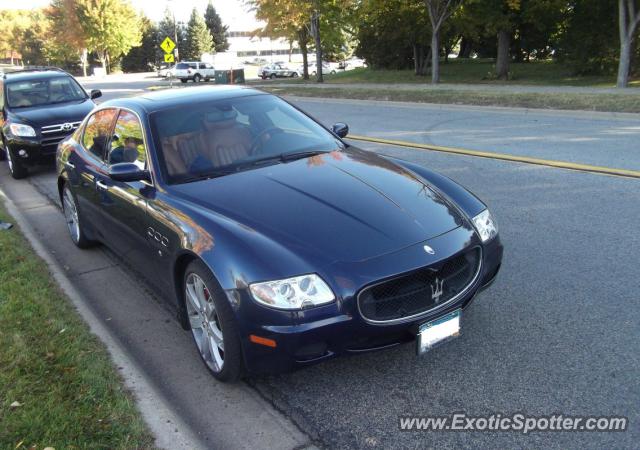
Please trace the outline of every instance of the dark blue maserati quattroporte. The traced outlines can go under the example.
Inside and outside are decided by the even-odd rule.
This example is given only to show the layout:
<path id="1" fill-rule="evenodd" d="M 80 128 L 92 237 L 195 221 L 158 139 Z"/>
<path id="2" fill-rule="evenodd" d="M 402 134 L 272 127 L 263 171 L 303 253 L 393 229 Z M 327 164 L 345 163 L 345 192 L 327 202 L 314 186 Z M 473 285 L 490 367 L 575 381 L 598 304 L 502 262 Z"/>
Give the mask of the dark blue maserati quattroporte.
<path id="1" fill-rule="evenodd" d="M 330 130 L 278 97 L 252 89 L 236 87 L 203 87 L 159 92 L 102 103 L 57 150 L 58 188 L 72 241 L 83 248 L 100 241 L 109 246 L 170 299 L 184 328 L 190 332 L 206 366 L 219 380 L 234 380 L 246 373 L 276 372 L 319 362 L 335 356 L 387 348 L 405 342 L 415 342 L 418 355 L 459 334 L 462 312 L 476 294 L 496 278 L 503 254 L 495 221 L 485 205 L 475 196 L 451 180 L 419 165 L 358 149 L 343 141 L 349 128 L 338 123 Z"/>

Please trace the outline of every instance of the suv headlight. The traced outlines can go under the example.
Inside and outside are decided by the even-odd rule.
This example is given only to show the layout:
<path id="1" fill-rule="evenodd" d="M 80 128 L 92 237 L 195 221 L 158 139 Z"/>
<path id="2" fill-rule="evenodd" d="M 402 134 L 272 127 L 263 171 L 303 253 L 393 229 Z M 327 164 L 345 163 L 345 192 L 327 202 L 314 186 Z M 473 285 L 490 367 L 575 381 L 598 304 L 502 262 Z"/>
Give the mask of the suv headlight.
<path id="1" fill-rule="evenodd" d="M 477 231 L 480 236 L 483 243 L 487 242 L 495 237 L 498 233 L 498 229 L 497 224 L 488 209 L 486 209 L 473 218 L 473 223 Z"/>
<path id="2" fill-rule="evenodd" d="M 12 135 L 20 137 L 35 137 L 36 133 L 34 129 L 30 126 L 22 124 L 15 123 L 11 123 L 9 126 Z"/>
<path id="3" fill-rule="evenodd" d="M 290 310 L 295 310 L 330 303 L 336 299 L 330 287 L 317 275 L 311 274 L 300 276 L 279 280 L 256 283 L 250 285 L 250 290 L 253 297 L 256 301 L 267 306 L 279 309 Z"/>

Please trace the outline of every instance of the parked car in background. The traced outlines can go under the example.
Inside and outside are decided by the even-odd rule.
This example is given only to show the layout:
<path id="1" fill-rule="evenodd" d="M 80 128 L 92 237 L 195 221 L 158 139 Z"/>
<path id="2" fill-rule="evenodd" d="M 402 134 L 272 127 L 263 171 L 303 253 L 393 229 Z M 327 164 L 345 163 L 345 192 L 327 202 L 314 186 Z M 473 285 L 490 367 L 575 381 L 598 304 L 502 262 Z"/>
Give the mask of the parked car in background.
<path id="1" fill-rule="evenodd" d="M 157 71 L 157 76 L 163 78 L 165 78 L 173 76 L 175 65 L 171 65 L 161 64 Z"/>
<path id="2" fill-rule="evenodd" d="M 244 374 L 271 373 L 309 365 L 340 356 L 389 348 L 401 343 L 413 342 L 419 355 L 460 333 L 463 311 L 480 291 L 492 284 L 500 268 L 503 250 L 495 221 L 485 204 L 463 187 L 425 167 L 402 160 L 359 149 L 342 140 L 348 133 L 348 125 L 339 122 L 329 129 L 280 98 L 256 90 L 230 86 L 158 91 L 106 102 L 87 117 L 75 134 L 59 145 L 57 157 L 58 190 L 72 241 L 80 248 L 97 241 L 108 245 L 164 293 L 183 328 L 189 331 L 205 366 L 222 381 L 236 380 Z"/>
<path id="3" fill-rule="evenodd" d="M 353 70 L 351 69 L 366 67 L 366 63 L 364 59 L 353 57 L 341 62 L 339 68 L 343 70 Z"/>
<path id="4" fill-rule="evenodd" d="M 93 100 L 101 96 L 101 91 L 93 90 L 89 95 L 69 73 L 56 68 L 43 68 L 41 69 L 27 69 L 9 72 L 0 76 L 0 159 L 7 159 L 10 172 L 13 178 L 25 178 L 28 174 L 28 168 L 54 156 L 58 143 L 77 129 L 83 119 L 95 106 Z"/>
<path id="5" fill-rule="evenodd" d="M 322 71 L 323 75 L 332 74 L 336 74 L 338 70 L 338 64 L 334 63 L 324 62 L 322 64 Z M 317 73 L 317 66 L 314 60 L 313 62 L 308 62 L 308 71 L 311 76 L 315 76 Z M 302 65 L 296 69 L 299 76 L 302 76 L 304 68 Z"/>
<path id="6" fill-rule="evenodd" d="M 181 82 L 185 83 L 190 80 L 194 82 L 207 81 L 215 78 L 215 67 L 211 64 L 200 61 L 192 62 L 187 61 L 183 62 L 179 62 L 175 67 L 173 71 L 173 77 L 180 79 Z"/>
<path id="7" fill-rule="evenodd" d="M 258 76 L 263 79 L 271 78 L 272 79 L 284 77 L 297 77 L 298 75 L 297 71 L 288 67 L 286 64 L 279 62 L 263 66 L 258 72 Z"/>

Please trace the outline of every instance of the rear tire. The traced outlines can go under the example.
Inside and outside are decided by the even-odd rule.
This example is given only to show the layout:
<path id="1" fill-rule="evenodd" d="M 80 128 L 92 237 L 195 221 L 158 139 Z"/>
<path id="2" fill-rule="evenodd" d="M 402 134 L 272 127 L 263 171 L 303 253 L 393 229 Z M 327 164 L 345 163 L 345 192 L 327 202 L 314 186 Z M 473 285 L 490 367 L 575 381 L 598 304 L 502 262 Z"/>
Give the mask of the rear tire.
<path id="1" fill-rule="evenodd" d="M 270 77 L 270 79 L 275 79 L 276 78 L 276 74 L 271 74 Z"/>
<path id="2" fill-rule="evenodd" d="M 194 83 L 199 83 L 202 79 L 201 75 L 197 74 L 195 75 L 194 75 L 193 79 Z"/>
<path id="3" fill-rule="evenodd" d="M 225 382 L 237 381 L 243 375 L 244 371 L 242 347 L 237 322 L 231 307 L 221 287 L 205 264 L 199 260 L 194 260 L 186 268 L 183 281 L 183 293 L 187 318 L 197 350 L 206 367 L 216 379 Z"/>
<path id="4" fill-rule="evenodd" d="M 79 248 L 83 249 L 88 248 L 95 244 L 94 242 L 87 239 L 83 228 L 80 213 L 77 206 L 76 198 L 70 188 L 65 184 L 63 188 L 62 201 L 63 211 L 72 242 Z"/>
<path id="5" fill-rule="evenodd" d="M 297 78 L 299 76 L 297 72 L 295 72 L 290 76 L 293 78 Z"/>
<path id="6" fill-rule="evenodd" d="M 180 79 L 181 83 L 185 83 L 189 80 L 186 79 Z"/>
<path id="7" fill-rule="evenodd" d="M 6 149 L 6 154 L 8 165 L 12 178 L 17 179 L 22 179 L 28 176 L 28 169 L 18 160 L 14 156 L 9 148 Z"/>

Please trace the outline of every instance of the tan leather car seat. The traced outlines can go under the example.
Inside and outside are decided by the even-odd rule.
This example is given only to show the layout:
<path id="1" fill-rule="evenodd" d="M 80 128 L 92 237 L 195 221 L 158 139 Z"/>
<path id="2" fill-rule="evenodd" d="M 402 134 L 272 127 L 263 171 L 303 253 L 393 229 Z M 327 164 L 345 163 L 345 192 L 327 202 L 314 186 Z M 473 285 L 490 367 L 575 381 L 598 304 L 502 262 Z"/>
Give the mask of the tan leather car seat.
<path id="1" fill-rule="evenodd" d="M 205 146 L 208 158 L 212 163 L 214 167 L 226 166 L 244 158 L 248 157 L 252 140 L 250 131 L 247 127 L 237 122 L 234 117 L 233 119 L 215 122 L 204 122 L 205 131 L 204 134 Z"/>

